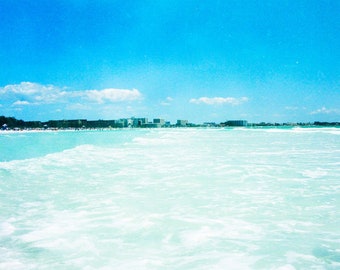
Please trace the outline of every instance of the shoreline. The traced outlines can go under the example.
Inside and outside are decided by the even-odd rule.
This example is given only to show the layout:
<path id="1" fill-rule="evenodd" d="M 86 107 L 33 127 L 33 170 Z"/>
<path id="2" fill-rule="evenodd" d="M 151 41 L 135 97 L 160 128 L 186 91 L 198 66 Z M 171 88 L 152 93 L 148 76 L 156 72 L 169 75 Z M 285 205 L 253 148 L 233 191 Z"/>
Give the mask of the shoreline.
<path id="1" fill-rule="evenodd" d="M 305 125 L 301 126 L 297 125 L 293 125 L 289 126 L 288 125 L 284 126 L 245 126 L 241 127 L 233 126 L 235 127 L 229 126 L 215 126 L 209 127 L 211 126 L 179 127 L 169 127 L 147 128 L 131 128 L 133 127 L 127 128 L 45 128 L 47 129 L 42 128 L 22 129 L 16 128 L 0 129 L 0 134 L 4 135 L 7 134 L 30 133 L 59 132 L 71 132 L 92 131 L 103 131 L 134 130 L 151 130 L 160 129 L 165 130 L 182 129 L 226 129 L 249 130 L 263 130 L 267 129 L 280 130 L 288 130 L 292 129 L 296 130 L 303 129 L 307 130 L 308 129 L 340 129 L 339 125 L 330 126 L 314 125 Z"/>

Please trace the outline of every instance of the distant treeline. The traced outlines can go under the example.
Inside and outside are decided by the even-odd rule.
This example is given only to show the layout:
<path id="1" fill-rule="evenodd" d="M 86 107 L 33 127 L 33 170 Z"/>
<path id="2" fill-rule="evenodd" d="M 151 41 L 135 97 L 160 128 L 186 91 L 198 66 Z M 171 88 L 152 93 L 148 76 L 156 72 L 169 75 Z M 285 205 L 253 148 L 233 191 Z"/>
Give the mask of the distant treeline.
<path id="1" fill-rule="evenodd" d="M 254 126 L 254 127 L 258 126 L 262 127 L 260 126 L 340 126 L 340 122 L 324 122 L 317 121 L 313 122 L 310 122 L 306 123 L 302 122 L 294 123 L 288 122 L 290 123 L 265 123 L 267 122 L 253 123 L 249 124 L 248 126 Z"/>
<path id="2" fill-rule="evenodd" d="M 88 120 L 84 119 L 68 120 L 50 120 L 45 122 L 39 121 L 29 121 L 19 120 L 13 117 L 0 116 L 0 128 L 5 129 L 42 129 L 46 128 L 65 129 L 73 128 L 71 129 L 92 128 L 118 128 L 125 127 L 120 120 Z M 285 123 L 281 124 L 277 123 L 263 123 L 265 122 L 257 123 L 247 124 L 247 126 L 282 126 L 280 125 L 289 126 L 312 126 L 310 125 L 318 126 L 340 126 L 340 122 L 324 122 L 316 121 L 313 123 Z M 214 126 L 224 126 L 227 122 L 226 123 L 216 124 Z M 200 125 L 195 125 L 191 124 L 191 126 L 198 126 Z"/>
<path id="3" fill-rule="evenodd" d="M 39 121 L 27 121 L 19 120 L 13 117 L 0 116 L 0 127 L 6 127 L 11 129 L 16 128 L 23 129 L 56 128 L 60 129 L 75 128 L 100 128 L 117 127 L 118 123 L 114 120 L 101 120 L 89 121 L 85 119 L 69 120 L 50 120 L 45 122 Z"/>
<path id="4" fill-rule="evenodd" d="M 340 122 L 321 122 L 318 121 L 314 122 L 314 125 L 321 126 L 336 126 L 340 125 Z"/>

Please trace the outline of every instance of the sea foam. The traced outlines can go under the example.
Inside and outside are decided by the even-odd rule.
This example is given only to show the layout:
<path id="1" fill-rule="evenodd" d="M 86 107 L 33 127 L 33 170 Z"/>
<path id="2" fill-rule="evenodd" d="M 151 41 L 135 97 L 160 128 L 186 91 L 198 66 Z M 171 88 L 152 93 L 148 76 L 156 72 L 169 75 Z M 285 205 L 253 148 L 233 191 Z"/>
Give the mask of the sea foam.
<path id="1" fill-rule="evenodd" d="M 337 134 L 320 129 L 304 132 L 294 130 L 282 131 L 227 129 L 154 129 L 104 132 L 74 132 L 53 134 L 54 147 L 47 150 L 40 143 L 51 139 L 51 134 L 35 133 L 35 146 L 41 148 L 41 152 L 14 155 L 0 162 L 0 189 L 1 193 L 0 238 L 1 247 L 0 268 L 10 269 L 236 269 L 337 269 L 340 265 L 340 253 L 338 249 L 340 234 L 338 228 L 340 208 L 339 202 L 340 184 L 339 154 L 340 138 Z M 3 142 L 23 139 L 11 134 L 11 138 L 1 138 Z"/>

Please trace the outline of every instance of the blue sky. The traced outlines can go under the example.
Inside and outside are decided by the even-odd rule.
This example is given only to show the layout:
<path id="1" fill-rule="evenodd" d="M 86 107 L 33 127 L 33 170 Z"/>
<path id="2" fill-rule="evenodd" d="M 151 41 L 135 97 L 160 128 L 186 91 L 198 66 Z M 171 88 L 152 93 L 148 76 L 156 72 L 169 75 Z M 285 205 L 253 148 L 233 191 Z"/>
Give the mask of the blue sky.
<path id="1" fill-rule="evenodd" d="M 0 114 L 26 120 L 70 119 L 84 118 L 91 119 L 113 119 L 131 117 L 163 118 L 168 120 L 185 119 L 195 123 L 210 121 L 220 122 L 232 119 L 245 119 L 251 122 L 269 121 L 274 122 L 340 121 L 340 18 L 340 0 L 290 0 L 274 1 L 228 0 L 214 1 L 174 0 L 146 1 L 114 0 L 108 1 L 64 0 L 48 1 L 0 0 Z"/>

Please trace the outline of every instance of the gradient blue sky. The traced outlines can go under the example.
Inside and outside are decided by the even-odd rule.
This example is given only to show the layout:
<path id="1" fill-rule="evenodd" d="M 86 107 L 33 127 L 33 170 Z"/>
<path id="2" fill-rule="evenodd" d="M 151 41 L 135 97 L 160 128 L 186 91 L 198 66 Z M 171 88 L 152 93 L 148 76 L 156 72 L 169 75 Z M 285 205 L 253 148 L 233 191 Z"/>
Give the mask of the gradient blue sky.
<path id="1" fill-rule="evenodd" d="M 159 1 L 103 0 L 86 1 L 66 0 L 46 1 L 0 0 L 0 115 L 12 116 L 26 120 L 70 119 L 82 118 L 93 119 L 112 119 L 132 117 L 164 118 L 168 120 L 185 119 L 195 123 L 210 121 L 219 122 L 232 119 L 245 119 L 251 122 L 267 121 L 275 122 L 340 121 L 340 18 L 340 0 L 273 0 L 269 1 L 215 0 L 168 0 Z"/>

